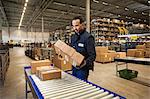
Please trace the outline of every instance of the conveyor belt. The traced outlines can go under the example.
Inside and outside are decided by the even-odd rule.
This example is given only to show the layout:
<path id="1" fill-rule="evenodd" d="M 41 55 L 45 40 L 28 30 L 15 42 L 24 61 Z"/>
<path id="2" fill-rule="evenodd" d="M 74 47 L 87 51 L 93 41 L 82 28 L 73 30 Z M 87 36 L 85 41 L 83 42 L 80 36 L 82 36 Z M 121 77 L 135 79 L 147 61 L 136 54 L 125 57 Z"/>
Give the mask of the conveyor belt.
<path id="1" fill-rule="evenodd" d="M 30 75 L 29 77 L 32 84 L 37 92 L 35 93 L 38 94 L 39 94 L 39 97 L 37 98 L 44 99 L 102 99 L 125 99 L 125 98 L 121 96 L 107 90 L 103 88 L 97 86 L 89 82 L 86 82 L 74 77 L 73 76 L 68 74 L 64 72 L 63 71 L 62 76 L 63 74 L 62 79 L 56 79 L 52 80 L 42 81 L 35 75 Z"/>

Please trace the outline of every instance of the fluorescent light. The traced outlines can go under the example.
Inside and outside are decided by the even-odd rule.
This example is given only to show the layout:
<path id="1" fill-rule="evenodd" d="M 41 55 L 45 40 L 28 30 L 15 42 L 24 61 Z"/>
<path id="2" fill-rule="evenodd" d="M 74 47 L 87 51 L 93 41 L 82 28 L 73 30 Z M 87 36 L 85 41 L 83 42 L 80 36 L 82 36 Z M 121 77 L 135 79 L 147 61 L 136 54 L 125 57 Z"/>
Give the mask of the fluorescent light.
<path id="1" fill-rule="evenodd" d="M 108 5 L 108 3 L 106 2 L 102 2 L 103 5 Z"/>
<path id="2" fill-rule="evenodd" d="M 130 9 L 126 8 L 124 9 L 127 11 Z"/>
<path id="3" fill-rule="evenodd" d="M 28 2 L 28 0 L 25 1 Z"/>
<path id="4" fill-rule="evenodd" d="M 114 6 L 118 9 L 120 7 L 118 6 Z"/>
<path id="5" fill-rule="evenodd" d="M 27 4 L 27 3 L 25 3 L 24 5 L 26 8 Z"/>
<path id="6" fill-rule="evenodd" d="M 121 15 L 118 15 L 118 17 L 121 17 Z"/>
<path id="7" fill-rule="evenodd" d="M 17 28 L 20 29 L 20 26 Z"/>
<path id="8" fill-rule="evenodd" d="M 26 10 L 26 7 L 24 7 L 24 10 Z"/>
<path id="9" fill-rule="evenodd" d="M 138 11 L 134 10 L 135 13 L 138 13 L 136 12 Z"/>
<path id="10" fill-rule="evenodd" d="M 100 2 L 97 0 L 93 0 L 93 2 L 98 3 Z"/>

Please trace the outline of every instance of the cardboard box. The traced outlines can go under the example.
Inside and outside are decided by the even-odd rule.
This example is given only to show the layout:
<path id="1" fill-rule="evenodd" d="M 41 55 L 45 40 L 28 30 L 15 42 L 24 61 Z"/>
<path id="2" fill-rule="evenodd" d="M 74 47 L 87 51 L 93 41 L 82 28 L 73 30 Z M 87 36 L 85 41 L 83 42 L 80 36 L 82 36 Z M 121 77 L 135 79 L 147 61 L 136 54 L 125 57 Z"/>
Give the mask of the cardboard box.
<path id="1" fill-rule="evenodd" d="M 146 48 L 145 45 L 138 45 L 137 44 L 136 49 L 145 49 Z"/>
<path id="2" fill-rule="evenodd" d="M 135 57 L 141 58 L 144 58 L 144 51 L 142 51 L 138 50 L 137 52 L 136 50 Z"/>
<path id="3" fill-rule="evenodd" d="M 96 58 L 97 63 L 98 62 L 103 62 L 101 63 L 107 62 L 111 62 L 113 60 L 110 53 L 102 53 L 97 57 Z"/>
<path id="4" fill-rule="evenodd" d="M 96 54 L 97 52 L 100 53 L 107 53 L 108 51 L 108 47 L 100 46 L 98 46 L 94 49 L 96 49 Z"/>
<path id="5" fill-rule="evenodd" d="M 39 76 L 39 71 L 44 70 L 48 70 L 54 68 L 51 66 L 44 66 L 40 67 L 37 67 L 36 70 L 36 75 Z"/>
<path id="6" fill-rule="evenodd" d="M 84 56 L 81 54 L 77 52 L 76 52 L 70 57 L 70 61 L 73 66 L 74 66 L 75 63 L 77 67 L 78 66 L 82 63 L 83 59 L 84 61 Z"/>
<path id="7" fill-rule="evenodd" d="M 127 52 L 127 56 L 134 57 L 135 57 L 135 52 L 136 54 L 137 49 L 128 49 Z"/>
<path id="8" fill-rule="evenodd" d="M 108 52 L 110 55 L 112 59 L 112 61 L 114 61 L 114 57 L 115 58 L 117 54 L 116 51 L 110 50 L 108 50 Z"/>
<path id="9" fill-rule="evenodd" d="M 125 58 L 126 56 L 126 52 L 117 52 L 116 55 L 117 53 L 116 58 Z"/>
<path id="10" fill-rule="evenodd" d="M 38 71 L 40 72 L 40 76 L 41 80 L 46 80 L 57 79 L 61 79 L 61 70 L 57 69 L 51 69 L 53 70 L 43 71 Z"/>
<path id="11" fill-rule="evenodd" d="M 29 64 L 31 64 L 31 71 L 33 74 L 36 73 L 36 69 L 37 67 L 46 66 L 50 66 L 51 63 L 53 63 L 49 60 L 41 60 L 37 61 L 33 61 Z"/>
<path id="12" fill-rule="evenodd" d="M 145 56 L 146 58 L 150 58 L 150 51 L 146 50 L 145 52 Z"/>
<path id="13" fill-rule="evenodd" d="M 146 42 L 145 44 L 146 48 L 150 48 L 150 42 Z"/>
<path id="14" fill-rule="evenodd" d="M 68 70 L 72 70 L 72 64 L 67 61 L 66 61 L 62 58 L 59 57 L 58 59 L 58 55 L 54 55 L 53 62 L 54 66 L 55 66 L 64 71 Z"/>

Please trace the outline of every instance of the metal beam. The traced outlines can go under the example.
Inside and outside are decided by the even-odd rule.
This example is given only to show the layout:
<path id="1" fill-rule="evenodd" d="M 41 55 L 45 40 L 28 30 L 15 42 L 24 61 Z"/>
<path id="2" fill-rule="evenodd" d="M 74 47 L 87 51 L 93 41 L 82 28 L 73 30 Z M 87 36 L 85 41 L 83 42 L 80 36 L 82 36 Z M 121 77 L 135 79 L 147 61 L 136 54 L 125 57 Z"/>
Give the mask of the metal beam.
<path id="1" fill-rule="evenodd" d="M 54 1 L 52 0 L 45 0 L 41 3 L 40 3 L 39 7 L 36 9 L 35 10 L 33 14 L 28 23 L 27 29 L 31 27 L 32 25 L 36 20 L 46 9 L 49 5 L 50 4 Z"/>
<path id="2" fill-rule="evenodd" d="M 4 7 L 1 0 L 0 1 L 0 9 L 4 19 L 5 20 L 8 27 L 9 27 L 9 25 L 6 14 L 4 8 Z"/>

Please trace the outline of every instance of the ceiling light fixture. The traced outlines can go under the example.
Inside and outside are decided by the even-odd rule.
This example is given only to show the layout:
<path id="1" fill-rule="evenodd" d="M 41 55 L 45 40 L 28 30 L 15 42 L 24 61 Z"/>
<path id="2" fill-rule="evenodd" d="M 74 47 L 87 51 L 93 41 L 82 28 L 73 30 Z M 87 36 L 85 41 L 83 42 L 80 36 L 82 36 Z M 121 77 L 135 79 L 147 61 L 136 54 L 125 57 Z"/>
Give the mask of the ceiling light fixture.
<path id="1" fill-rule="evenodd" d="M 19 24 L 18 29 L 20 29 L 20 27 L 21 27 L 24 16 L 26 9 L 28 0 L 25 0 L 25 2 L 23 10 Z"/>
<path id="2" fill-rule="evenodd" d="M 136 12 L 138 11 L 134 10 L 135 13 L 138 13 Z"/>
<path id="3" fill-rule="evenodd" d="M 27 5 L 27 1 L 24 6 L 26 7 Z"/>
<path id="4" fill-rule="evenodd" d="M 110 5 L 106 2 L 102 2 L 103 5 Z"/>
<path id="5" fill-rule="evenodd" d="M 124 9 L 127 11 L 130 9 L 126 8 Z"/>
<path id="6" fill-rule="evenodd" d="M 97 0 L 93 0 L 93 2 L 98 3 L 100 2 Z"/>
<path id="7" fill-rule="evenodd" d="M 114 6 L 118 9 L 120 7 L 118 6 Z"/>

